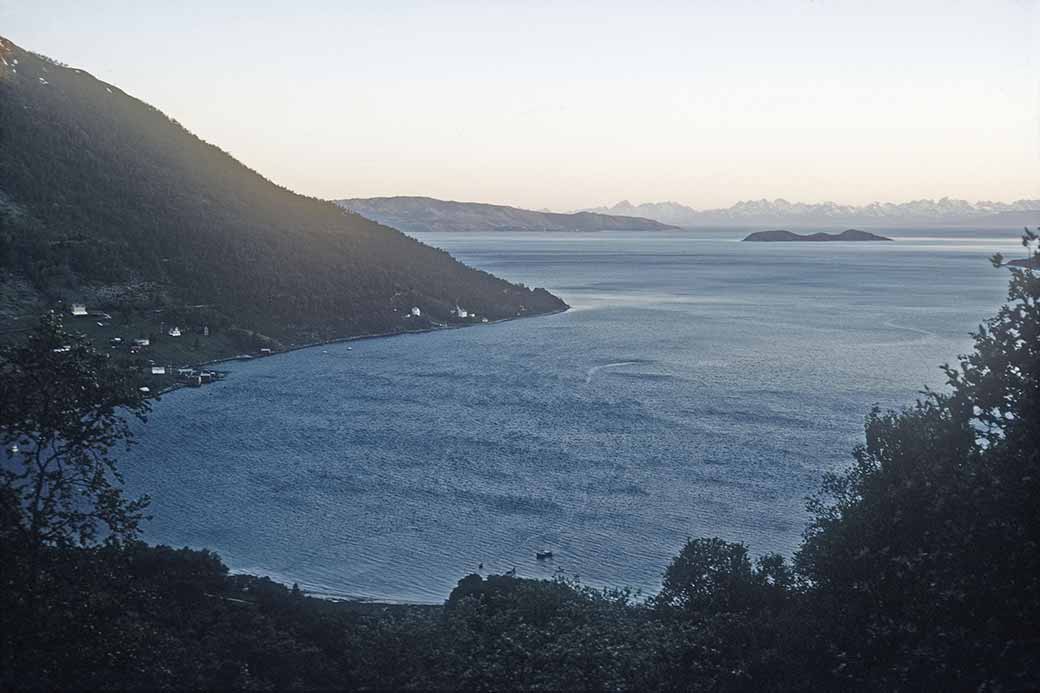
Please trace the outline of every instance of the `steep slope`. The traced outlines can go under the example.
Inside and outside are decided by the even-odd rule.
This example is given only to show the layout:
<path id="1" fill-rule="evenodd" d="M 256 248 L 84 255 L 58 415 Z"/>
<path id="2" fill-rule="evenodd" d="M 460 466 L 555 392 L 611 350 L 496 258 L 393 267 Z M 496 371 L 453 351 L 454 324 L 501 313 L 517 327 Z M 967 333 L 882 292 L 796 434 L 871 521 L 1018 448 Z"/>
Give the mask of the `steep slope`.
<path id="1" fill-rule="evenodd" d="M 566 214 L 528 210 L 499 205 L 446 201 L 425 197 L 382 197 L 378 198 L 359 198 L 338 200 L 338 204 L 365 217 L 410 232 L 451 231 L 586 231 L 623 230 L 641 231 L 666 230 L 676 228 L 650 219 L 585 212 Z"/>
<path id="2" fill-rule="evenodd" d="M 270 182 L 214 146 L 203 141 L 154 108 L 80 70 L 69 68 L 0 39 L 0 276 L 28 278 L 49 302 L 60 296 L 69 300 L 90 289 L 94 295 L 127 296 L 127 287 L 137 287 L 136 298 L 158 305 L 210 304 L 233 323 L 292 342 L 377 331 L 392 331 L 416 324 L 404 317 L 414 305 L 435 319 L 446 318 L 456 303 L 490 319 L 557 310 L 566 304 L 543 290 L 529 290 L 460 264 L 445 253 L 327 202 L 299 195 Z"/>

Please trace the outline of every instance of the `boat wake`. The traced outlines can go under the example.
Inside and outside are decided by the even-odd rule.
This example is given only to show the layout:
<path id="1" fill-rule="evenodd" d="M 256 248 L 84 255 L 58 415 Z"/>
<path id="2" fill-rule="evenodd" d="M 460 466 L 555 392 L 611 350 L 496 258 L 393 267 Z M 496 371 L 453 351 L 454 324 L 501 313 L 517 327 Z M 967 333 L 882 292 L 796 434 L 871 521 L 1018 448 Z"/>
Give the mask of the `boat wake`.
<path id="1" fill-rule="evenodd" d="M 937 337 L 938 335 L 933 332 L 917 328 L 894 324 L 892 321 L 886 321 L 882 325 L 899 330 L 904 330 L 913 332 L 930 337 Z"/>
<path id="2" fill-rule="evenodd" d="M 591 383 L 593 376 L 600 371 L 605 369 L 633 365 L 638 365 L 641 361 L 627 361 L 623 362 L 610 363 L 592 367 L 587 370 L 585 384 Z"/>

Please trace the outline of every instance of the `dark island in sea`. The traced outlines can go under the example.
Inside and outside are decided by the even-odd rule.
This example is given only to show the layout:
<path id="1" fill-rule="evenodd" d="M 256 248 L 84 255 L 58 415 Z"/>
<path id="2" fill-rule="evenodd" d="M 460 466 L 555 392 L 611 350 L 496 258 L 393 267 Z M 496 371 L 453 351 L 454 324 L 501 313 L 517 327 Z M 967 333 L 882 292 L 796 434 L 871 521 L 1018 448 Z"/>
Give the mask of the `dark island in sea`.
<path id="1" fill-rule="evenodd" d="M 565 232 L 610 231 L 659 231 L 674 230 L 678 227 L 643 218 L 587 212 L 567 213 L 528 210 L 502 205 L 441 200 L 427 197 L 398 196 L 394 197 L 360 198 L 338 200 L 337 204 L 368 219 L 409 232 L 431 232 L 542 231 Z"/>
<path id="2" fill-rule="evenodd" d="M 892 241 L 892 239 L 871 233 L 855 229 L 848 229 L 839 234 L 832 234 L 821 232 L 810 234 L 798 234 L 785 230 L 775 230 L 756 232 L 745 237 L 742 241 L 761 242 L 803 242 L 856 241 Z"/>

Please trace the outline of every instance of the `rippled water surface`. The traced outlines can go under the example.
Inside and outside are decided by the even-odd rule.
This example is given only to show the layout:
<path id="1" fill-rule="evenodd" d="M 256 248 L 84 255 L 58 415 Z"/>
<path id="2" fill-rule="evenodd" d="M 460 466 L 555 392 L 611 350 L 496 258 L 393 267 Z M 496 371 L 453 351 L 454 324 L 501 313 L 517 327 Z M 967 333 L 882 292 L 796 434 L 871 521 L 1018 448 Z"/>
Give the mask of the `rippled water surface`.
<path id="1" fill-rule="evenodd" d="M 485 571 L 549 577 L 558 568 L 593 584 L 627 585 L 655 592 L 661 572 L 688 536 L 715 535 L 748 543 L 754 553 L 795 549 L 805 523 L 804 502 L 823 472 L 847 464 L 869 407 L 908 404 L 922 387 L 943 384 L 938 366 L 970 348 L 969 332 L 1003 301 L 1007 276 L 985 260 L 994 251 L 1022 255 L 1012 231 L 890 231 L 894 244 L 741 243 L 735 231 L 642 234 L 436 234 L 421 237 L 471 264 L 512 280 L 551 289 L 574 307 L 564 314 L 465 329 L 363 341 L 307 350 L 231 366 L 227 381 L 203 389 L 178 391 L 162 399 L 124 465 L 131 491 L 151 493 L 155 518 L 146 528 L 149 541 L 216 549 L 234 569 L 272 575 L 314 592 L 416 601 L 442 601 L 458 579 L 484 563 Z M 553 560 L 536 561 L 535 550 L 552 549 Z"/>

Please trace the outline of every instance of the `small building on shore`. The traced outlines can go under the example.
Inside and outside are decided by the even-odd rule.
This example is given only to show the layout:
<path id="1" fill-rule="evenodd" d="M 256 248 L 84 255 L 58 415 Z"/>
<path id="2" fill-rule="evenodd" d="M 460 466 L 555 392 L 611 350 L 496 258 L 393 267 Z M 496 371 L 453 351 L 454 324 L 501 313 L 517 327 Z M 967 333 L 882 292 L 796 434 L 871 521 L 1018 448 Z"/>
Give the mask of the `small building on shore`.
<path id="1" fill-rule="evenodd" d="M 73 316 L 87 316 L 88 312 L 85 304 L 79 303 L 72 303 L 70 311 Z"/>

